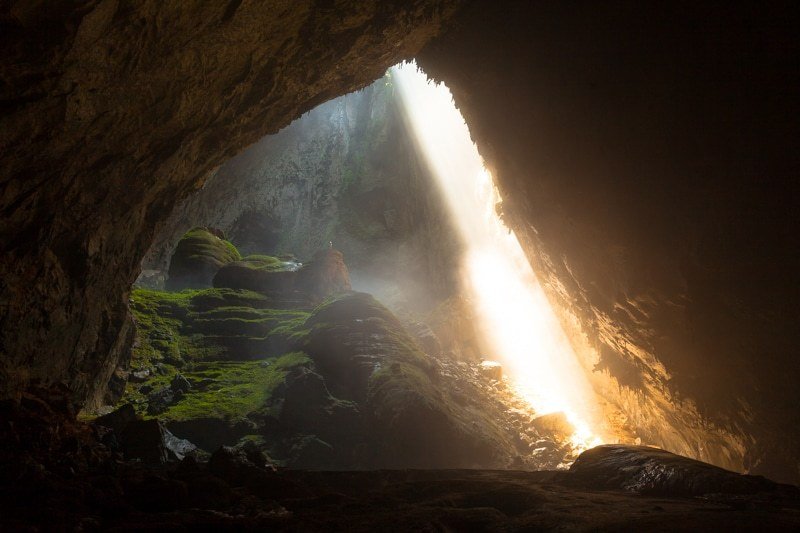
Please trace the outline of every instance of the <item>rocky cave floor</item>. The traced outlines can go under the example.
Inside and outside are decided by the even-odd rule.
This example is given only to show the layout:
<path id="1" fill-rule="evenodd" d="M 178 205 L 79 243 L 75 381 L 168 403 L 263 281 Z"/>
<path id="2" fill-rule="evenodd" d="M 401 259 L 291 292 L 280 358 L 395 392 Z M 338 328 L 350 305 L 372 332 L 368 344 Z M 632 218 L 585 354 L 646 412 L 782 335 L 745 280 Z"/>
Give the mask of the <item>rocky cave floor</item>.
<path id="1" fill-rule="evenodd" d="M 0 406 L 4 447 L 0 455 L 0 531 L 81 530 L 337 530 L 502 531 L 506 530 L 795 531 L 800 527 L 800 493 L 796 487 L 775 484 L 763 478 L 739 475 L 651 448 L 624 446 L 603 446 L 583 453 L 569 471 L 447 470 L 302 471 L 275 468 L 257 451 L 222 447 L 204 463 L 190 456 L 181 461 L 149 466 L 141 462 L 126 460 L 101 443 L 97 426 L 77 421 L 69 406 L 66 391 L 57 388 L 32 392 Z"/>
<path id="2" fill-rule="evenodd" d="M 341 252 L 326 249 L 306 264 L 264 254 L 241 257 L 234 244 L 201 227 L 182 238 L 170 269 L 171 291 L 136 289 L 131 296 L 131 308 L 138 325 L 131 360 L 113 375 L 103 410 L 79 416 L 67 386 L 34 387 L 0 407 L 0 531 L 79 530 L 371 530 L 470 531 L 537 530 L 800 530 L 800 492 L 797 488 L 727 471 L 653 448 L 621 445 L 600 446 L 581 453 L 568 439 L 572 431 L 562 414 L 538 416 L 513 391 L 497 366 L 447 357 L 434 330 L 422 323 L 400 318 L 368 294 L 350 291 L 349 277 Z"/>

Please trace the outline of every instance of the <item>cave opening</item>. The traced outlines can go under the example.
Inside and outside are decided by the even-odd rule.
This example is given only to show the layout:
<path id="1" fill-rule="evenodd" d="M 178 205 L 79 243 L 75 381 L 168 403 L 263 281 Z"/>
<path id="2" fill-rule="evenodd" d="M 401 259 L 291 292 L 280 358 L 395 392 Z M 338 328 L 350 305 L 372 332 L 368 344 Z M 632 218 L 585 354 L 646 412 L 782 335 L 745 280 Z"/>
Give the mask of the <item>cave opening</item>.
<path id="1" fill-rule="evenodd" d="M 782 0 L 743 6 L 460 0 L 278 2 L 268 10 L 258 2 L 121 3 L 111 0 L 59 4 L 15 0 L 0 3 L 0 108 L 0 521 L 0 530 L 219 526 L 223 529 L 394 529 L 689 528 L 797 529 L 798 490 L 775 482 L 800 481 L 798 332 L 797 83 L 797 9 Z M 454 103 L 481 155 L 473 170 L 439 172 L 436 143 L 424 138 L 447 123 L 438 113 Z M 403 70 L 384 71 L 411 58 L 449 93 L 446 104 L 427 113 Z M 460 153 L 453 166 L 466 166 L 474 157 Z"/>
<path id="2" fill-rule="evenodd" d="M 605 441 L 618 441 L 583 369 L 515 234 L 499 219 L 500 197 L 447 87 L 433 82 L 413 62 L 393 67 L 367 88 L 320 105 L 277 134 L 266 137 L 220 167 L 201 189 L 177 206 L 146 255 L 130 300 L 138 328 L 131 361 L 117 369 L 100 415 L 129 404 L 144 419 L 157 420 L 180 445 L 179 457 L 194 445 L 202 456 L 224 445 L 257 448 L 279 464 L 299 468 L 346 469 L 391 466 L 524 468 L 538 470 L 568 467 L 581 452 Z M 428 407 L 415 415 L 415 401 L 392 403 L 370 389 L 382 387 L 425 398 Z M 370 420 L 389 402 L 409 426 L 384 428 Z M 357 319 L 329 318 L 348 335 L 318 324 L 317 316 L 354 306 Z M 395 448 L 382 449 L 372 441 L 384 430 L 407 442 L 399 458 Z M 432 436 L 427 440 L 408 428 L 427 422 Z M 362 329 L 364 319 L 383 319 L 383 327 Z M 353 455 L 358 447 L 378 448 L 374 453 Z M 425 445 L 408 446 L 408 440 L 421 440 Z"/>

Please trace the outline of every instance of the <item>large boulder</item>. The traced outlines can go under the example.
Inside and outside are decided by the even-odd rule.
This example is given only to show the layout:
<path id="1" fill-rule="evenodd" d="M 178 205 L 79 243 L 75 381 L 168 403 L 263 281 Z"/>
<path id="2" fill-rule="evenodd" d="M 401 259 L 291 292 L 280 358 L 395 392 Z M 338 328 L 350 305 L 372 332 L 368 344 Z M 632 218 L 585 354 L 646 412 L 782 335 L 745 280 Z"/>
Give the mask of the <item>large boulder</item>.
<path id="1" fill-rule="evenodd" d="M 264 294 L 277 295 L 290 294 L 294 290 L 296 271 L 299 265 L 292 261 L 283 261 L 276 257 L 261 255 L 254 255 L 225 265 L 217 272 L 213 279 L 213 286 L 217 288 L 226 288 L 242 290 L 249 290 Z"/>
<path id="2" fill-rule="evenodd" d="M 351 290 L 351 286 L 348 269 L 345 263 L 343 254 L 337 250 L 330 248 L 316 253 L 312 261 L 306 264 L 298 273 L 296 283 L 296 288 L 314 298 L 321 300 L 330 295 Z"/>
<path id="3" fill-rule="evenodd" d="M 710 494 L 751 494 L 775 490 L 781 486 L 760 476 L 742 475 L 705 463 L 677 455 L 654 447 L 621 445 L 601 445 L 586 451 L 580 455 L 570 468 L 569 478 L 572 483 L 591 489 L 623 490 L 642 494 L 683 497 Z"/>
<path id="4" fill-rule="evenodd" d="M 350 292 L 329 300 L 317 308 L 305 325 L 310 329 L 304 351 L 310 355 L 331 394 L 337 398 L 357 403 L 364 420 L 365 446 L 357 460 L 361 468 L 429 468 L 492 467 L 506 466 L 508 457 L 514 454 L 513 446 L 487 411 L 472 409 L 458 403 L 453 396 L 453 388 L 444 384 L 433 360 L 424 354 L 396 317 L 369 294 Z"/>
<path id="5" fill-rule="evenodd" d="M 241 256 L 233 244 L 224 239 L 224 234 L 216 230 L 208 228 L 194 228 L 185 234 L 179 242 L 171 259 L 166 287 L 169 290 L 181 290 L 187 288 L 199 288 L 210 287 L 213 279 L 220 267 L 230 262 L 240 260 Z"/>

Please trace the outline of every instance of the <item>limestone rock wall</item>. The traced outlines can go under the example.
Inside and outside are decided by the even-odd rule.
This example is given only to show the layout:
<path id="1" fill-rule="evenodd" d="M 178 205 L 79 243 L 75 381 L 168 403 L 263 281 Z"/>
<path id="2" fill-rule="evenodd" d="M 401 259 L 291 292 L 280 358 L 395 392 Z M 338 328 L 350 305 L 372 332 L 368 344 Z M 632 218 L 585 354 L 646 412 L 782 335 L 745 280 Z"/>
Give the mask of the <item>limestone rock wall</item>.
<path id="1" fill-rule="evenodd" d="M 209 2 L 124 2 L 116 0 L 74 0 L 55 3 L 13 1 L 0 3 L 0 68 L 2 115 L 0 122 L 0 257 L 0 397 L 14 395 L 33 380 L 67 383 L 79 404 L 92 399 L 126 349 L 131 325 L 127 309 L 127 294 L 158 225 L 182 197 L 201 186 L 209 172 L 242 149 L 328 99 L 359 88 L 379 78 L 388 66 L 417 53 L 455 11 L 458 0 L 347 1 Z"/>
<path id="2" fill-rule="evenodd" d="M 293 254 L 305 262 L 319 250 L 328 248 L 331 241 L 344 254 L 356 287 L 378 294 L 387 303 L 419 308 L 450 294 L 457 283 L 455 256 L 458 247 L 438 191 L 406 130 L 390 76 L 384 76 L 368 87 L 320 105 L 274 135 L 267 136 L 221 166 L 200 189 L 180 203 L 161 227 L 141 265 L 149 280 L 158 272 L 165 272 L 172 252 L 184 232 L 195 226 L 220 227 L 243 253 Z"/>
<path id="3" fill-rule="evenodd" d="M 516 3 L 499 8 L 491 2 L 479 2 L 418 59 L 425 71 L 448 84 L 500 186 L 506 219 L 524 241 L 531 259 L 566 320 L 586 335 L 581 352 L 601 394 L 624 411 L 628 425 L 643 441 L 736 470 L 746 470 L 786 480 L 800 481 L 798 418 L 800 367 L 797 362 L 800 248 L 798 210 L 798 104 L 793 95 L 798 82 L 796 12 L 785 2 L 770 2 L 760 7 L 706 7 L 682 3 L 643 7 L 637 2 L 532 4 Z"/>

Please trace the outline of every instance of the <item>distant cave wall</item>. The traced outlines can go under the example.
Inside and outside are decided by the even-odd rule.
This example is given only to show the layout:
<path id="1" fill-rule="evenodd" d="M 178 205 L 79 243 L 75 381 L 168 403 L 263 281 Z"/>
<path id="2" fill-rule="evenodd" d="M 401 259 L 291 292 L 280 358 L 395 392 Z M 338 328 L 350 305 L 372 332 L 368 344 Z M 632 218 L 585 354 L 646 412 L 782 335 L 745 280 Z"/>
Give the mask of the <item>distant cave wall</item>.
<path id="1" fill-rule="evenodd" d="M 220 167 L 206 182 L 202 189 L 184 199 L 161 227 L 143 261 L 143 280 L 163 279 L 174 247 L 184 232 L 195 226 L 210 226 L 222 229 L 242 253 L 293 254 L 303 261 L 331 243 L 345 254 L 355 288 L 381 294 L 391 304 L 422 308 L 451 294 L 457 285 L 457 259 L 458 243 L 436 186 L 406 130 L 391 76 L 387 75 L 363 90 L 323 103 L 276 134 L 265 137 Z"/>
<path id="2" fill-rule="evenodd" d="M 684 2 L 644 5 L 636 2 L 592 3 L 509 3 L 499 7 L 486 0 L 465 11 L 447 35 L 429 46 L 417 60 L 429 75 L 447 82 L 504 194 L 504 216 L 521 237 L 552 298 L 567 315 L 577 316 L 586 335 L 597 388 L 628 415 L 628 424 L 647 442 L 736 469 L 748 470 L 785 480 L 800 481 L 800 356 L 800 313 L 798 193 L 798 68 L 797 12 L 788 2 L 706 7 Z"/>
<path id="3" fill-rule="evenodd" d="M 74 0 L 54 3 L 14 1 L 0 3 L 0 100 L 3 111 L 0 121 L 0 249 L 0 397 L 12 396 L 35 380 L 67 383 L 79 405 L 91 400 L 130 345 L 131 324 L 127 308 L 127 294 L 158 225 L 182 197 L 201 186 L 208 173 L 244 147 L 277 130 L 320 103 L 363 86 L 382 76 L 386 68 L 417 53 L 440 29 L 461 3 L 457 0 L 338 1 L 230 2 L 122 2 L 115 0 Z"/>

